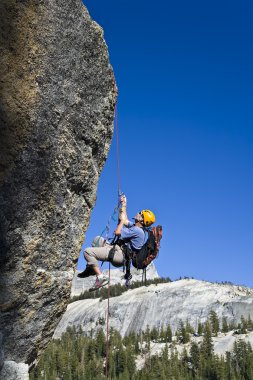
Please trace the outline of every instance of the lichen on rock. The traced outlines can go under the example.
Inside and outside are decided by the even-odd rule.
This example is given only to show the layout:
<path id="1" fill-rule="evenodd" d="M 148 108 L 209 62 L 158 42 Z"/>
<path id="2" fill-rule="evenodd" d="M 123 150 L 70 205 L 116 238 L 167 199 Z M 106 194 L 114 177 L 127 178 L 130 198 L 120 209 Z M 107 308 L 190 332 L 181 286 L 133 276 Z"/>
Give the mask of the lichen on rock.
<path id="1" fill-rule="evenodd" d="M 0 7 L 0 55 L 1 59 L 0 100 L 0 258 L 1 265 L 0 292 L 1 317 L 0 326 L 3 337 L 3 350 L 6 361 L 31 364 L 44 349 L 67 305 L 74 269 L 74 261 L 78 256 L 85 231 L 89 223 L 90 214 L 96 199 L 97 184 L 110 146 L 113 130 L 113 118 L 117 92 L 115 81 L 102 30 L 90 17 L 82 2 L 78 0 L 63 2 L 56 0 L 27 0 L 20 2 L 13 0 L 2 0 Z"/>

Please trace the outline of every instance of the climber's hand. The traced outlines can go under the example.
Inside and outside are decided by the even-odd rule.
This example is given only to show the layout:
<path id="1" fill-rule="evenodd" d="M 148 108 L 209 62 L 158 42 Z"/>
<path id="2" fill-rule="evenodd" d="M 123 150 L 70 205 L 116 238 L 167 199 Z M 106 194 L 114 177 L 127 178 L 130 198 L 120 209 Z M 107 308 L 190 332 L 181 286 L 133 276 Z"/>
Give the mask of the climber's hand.
<path id="1" fill-rule="evenodd" d="M 125 222 L 127 218 L 127 216 L 124 210 L 121 208 L 119 211 L 119 220 L 123 222 Z"/>
<path id="2" fill-rule="evenodd" d="M 122 206 L 126 206 L 127 202 L 127 199 L 125 195 L 124 194 L 120 196 L 120 202 Z"/>

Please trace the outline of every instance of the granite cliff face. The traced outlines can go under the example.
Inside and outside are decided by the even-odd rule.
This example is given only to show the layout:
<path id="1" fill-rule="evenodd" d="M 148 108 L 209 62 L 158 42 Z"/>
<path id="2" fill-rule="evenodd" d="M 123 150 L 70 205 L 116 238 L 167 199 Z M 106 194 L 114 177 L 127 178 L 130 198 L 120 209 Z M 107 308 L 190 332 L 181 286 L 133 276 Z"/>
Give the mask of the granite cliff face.
<path id="1" fill-rule="evenodd" d="M 2 333 L 1 368 L 3 361 L 3 353 L 6 361 L 31 364 L 45 347 L 68 303 L 75 260 L 78 256 L 84 233 L 89 223 L 90 213 L 95 202 L 98 179 L 108 153 L 113 131 L 113 117 L 117 91 L 113 72 L 109 62 L 107 47 L 104 41 L 102 29 L 92 20 L 81 1 L 38 0 L 2 0 L 0 6 L 0 55 L 1 59 L 0 100 L 0 255 L 1 267 L 0 290 L 1 317 L 0 328 Z"/>

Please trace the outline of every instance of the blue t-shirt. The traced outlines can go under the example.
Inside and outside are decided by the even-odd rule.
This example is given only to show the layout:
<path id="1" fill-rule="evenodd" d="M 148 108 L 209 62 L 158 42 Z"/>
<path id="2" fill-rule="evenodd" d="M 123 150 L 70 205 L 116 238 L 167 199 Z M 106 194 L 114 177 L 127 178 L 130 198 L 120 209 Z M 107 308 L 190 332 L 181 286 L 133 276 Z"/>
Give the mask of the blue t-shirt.
<path id="1" fill-rule="evenodd" d="M 131 249 L 138 250 L 142 248 L 147 239 L 147 237 L 144 230 L 143 229 L 139 227 L 134 225 L 134 223 L 130 222 L 129 222 L 127 226 L 123 226 L 123 227 L 121 231 L 121 239 L 124 240 Z"/>

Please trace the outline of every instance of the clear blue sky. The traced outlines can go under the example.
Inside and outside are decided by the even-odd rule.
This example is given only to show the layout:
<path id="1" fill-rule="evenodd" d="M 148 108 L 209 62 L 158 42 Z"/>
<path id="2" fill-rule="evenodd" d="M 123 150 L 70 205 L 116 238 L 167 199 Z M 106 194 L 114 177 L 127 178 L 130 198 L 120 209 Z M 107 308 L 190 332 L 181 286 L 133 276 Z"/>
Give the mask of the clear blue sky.
<path id="1" fill-rule="evenodd" d="M 87 0 L 85 3 L 93 19 L 103 27 L 119 91 L 118 104 L 120 139 L 121 188 L 127 195 L 129 217 L 145 207 L 155 211 L 158 223 L 163 225 L 164 235 L 159 258 L 156 263 L 159 274 L 175 279 L 181 276 L 192 276 L 199 279 L 214 281 L 228 281 L 253 287 L 253 204 L 252 200 L 253 188 L 253 27 L 252 19 L 253 3 L 249 1 L 214 1 L 210 2 L 196 1 L 180 1 L 174 2 L 158 0 L 154 2 L 139 0 Z M 90 228 L 87 233 L 86 245 L 90 244 L 92 237 L 102 231 L 117 202 L 117 173 L 115 144 L 114 140 L 99 183 L 97 203 L 93 211 Z M 78 268 L 82 270 L 84 263 L 80 258 Z"/>

